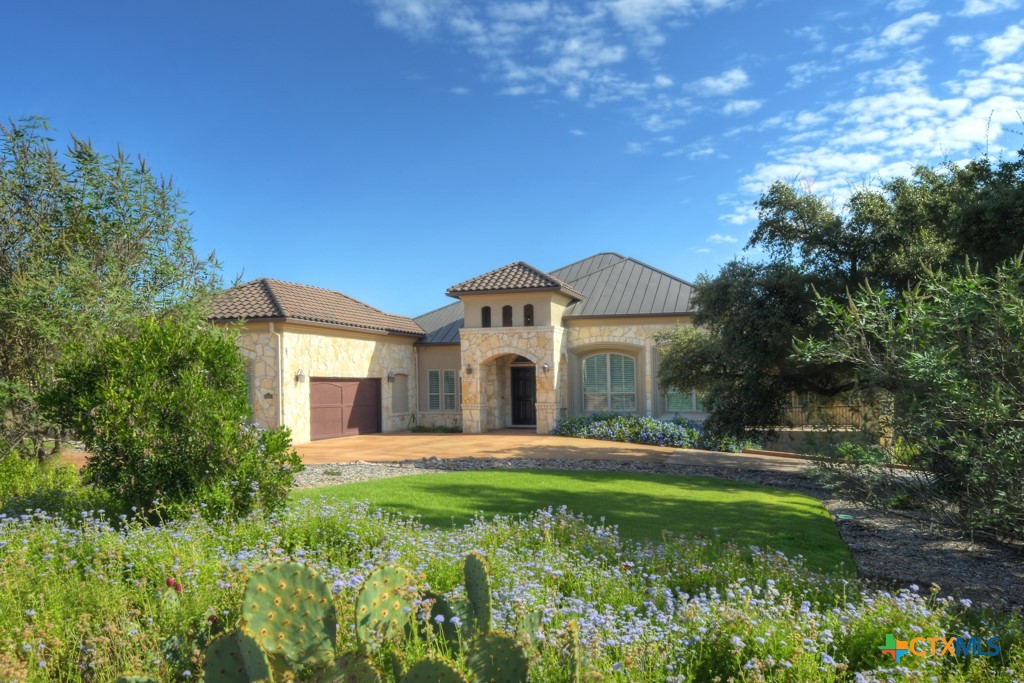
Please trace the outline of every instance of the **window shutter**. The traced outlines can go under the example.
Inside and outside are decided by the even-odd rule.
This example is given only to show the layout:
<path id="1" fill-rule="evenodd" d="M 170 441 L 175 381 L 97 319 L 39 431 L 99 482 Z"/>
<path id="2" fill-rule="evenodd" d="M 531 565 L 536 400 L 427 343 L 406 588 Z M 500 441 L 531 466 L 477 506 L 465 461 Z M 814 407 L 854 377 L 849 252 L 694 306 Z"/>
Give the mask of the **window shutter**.
<path id="1" fill-rule="evenodd" d="M 444 411 L 454 411 L 456 408 L 456 395 L 455 370 L 444 370 Z"/>
<path id="2" fill-rule="evenodd" d="M 440 410 L 440 371 L 436 370 L 428 370 L 428 409 L 434 411 Z"/>
<path id="3" fill-rule="evenodd" d="M 608 410 L 607 385 L 607 355 L 602 355 L 588 357 L 583 363 L 584 411 Z"/>

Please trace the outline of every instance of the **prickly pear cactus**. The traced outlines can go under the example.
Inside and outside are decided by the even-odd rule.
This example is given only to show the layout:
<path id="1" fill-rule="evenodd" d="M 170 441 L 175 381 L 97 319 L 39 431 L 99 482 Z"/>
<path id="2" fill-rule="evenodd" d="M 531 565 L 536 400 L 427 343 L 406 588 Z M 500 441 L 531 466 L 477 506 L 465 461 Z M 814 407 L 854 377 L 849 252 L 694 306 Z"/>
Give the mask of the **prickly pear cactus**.
<path id="1" fill-rule="evenodd" d="M 257 681 L 272 681 L 270 667 L 266 653 L 262 650 L 252 637 L 240 630 L 233 630 L 219 636 L 212 640 L 206 650 L 204 668 L 204 683 L 251 683 Z"/>
<path id="2" fill-rule="evenodd" d="M 248 582 L 243 598 L 241 625 L 264 651 L 275 658 L 282 658 L 298 668 L 329 665 L 333 660 L 337 621 L 336 611 L 329 585 L 313 570 L 297 563 L 269 563 L 257 570 Z"/>
<path id="3" fill-rule="evenodd" d="M 478 553 L 472 552 L 466 556 L 464 563 L 464 572 L 465 586 L 473 617 L 473 627 L 480 633 L 486 633 L 490 630 L 491 618 L 491 598 L 489 565 L 484 557 Z"/>
<path id="4" fill-rule="evenodd" d="M 527 653 L 521 644 L 513 637 L 507 634 L 495 631 L 482 636 L 474 642 L 468 654 L 467 662 L 473 674 L 474 683 L 526 683 L 529 669 Z"/>
<path id="5" fill-rule="evenodd" d="M 367 658 L 357 653 L 349 653 L 336 659 L 326 679 L 327 683 L 381 683 L 381 674 L 370 662 Z"/>
<path id="6" fill-rule="evenodd" d="M 528 646 L 534 646 L 541 642 L 539 632 L 542 627 L 544 614 L 543 610 L 536 610 L 523 616 L 518 623 L 516 635 L 520 642 Z"/>
<path id="7" fill-rule="evenodd" d="M 391 652 L 391 666 L 394 679 L 396 682 L 400 682 L 404 677 L 408 667 L 404 654 L 396 649 Z"/>
<path id="8" fill-rule="evenodd" d="M 428 658 L 418 662 L 411 667 L 403 678 L 401 683 L 469 683 L 465 677 L 450 664 L 442 660 L 434 658 Z"/>
<path id="9" fill-rule="evenodd" d="M 455 619 L 457 613 L 453 607 L 444 597 L 428 591 L 423 596 L 424 600 L 432 601 L 429 621 L 440 637 L 451 646 L 458 646 L 459 640 L 459 628 Z M 459 616 L 459 621 L 464 621 L 465 617 Z"/>
<path id="10" fill-rule="evenodd" d="M 376 647 L 382 639 L 400 637 L 404 632 L 405 625 L 413 618 L 416 599 L 414 577 L 407 571 L 399 567 L 383 567 L 368 575 L 357 597 L 355 614 L 357 636 L 362 644 L 371 647 Z"/>

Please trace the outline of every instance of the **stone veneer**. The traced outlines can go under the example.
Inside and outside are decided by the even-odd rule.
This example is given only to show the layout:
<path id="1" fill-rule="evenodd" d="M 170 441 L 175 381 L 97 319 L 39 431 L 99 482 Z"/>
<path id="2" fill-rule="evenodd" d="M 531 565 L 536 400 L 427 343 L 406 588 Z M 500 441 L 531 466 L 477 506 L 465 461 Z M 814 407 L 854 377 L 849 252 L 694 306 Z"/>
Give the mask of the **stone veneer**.
<path id="1" fill-rule="evenodd" d="M 562 412 L 560 377 L 560 366 L 564 353 L 565 330 L 561 327 L 541 326 L 534 327 L 465 328 L 460 331 L 462 368 L 472 364 L 475 370 L 472 374 L 462 373 L 462 431 L 469 433 L 480 433 L 509 426 L 508 376 L 511 357 L 524 356 L 536 365 L 536 404 L 537 432 L 543 434 L 551 432 Z M 542 366 L 548 364 L 548 371 L 544 373 Z"/>
<path id="2" fill-rule="evenodd" d="M 309 380 L 313 378 L 377 378 L 381 380 L 382 432 L 405 431 L 411 426 L 416 400 L 414 337 L 383 336 L 288 326 L 284 331 L 284 421 L 292 428 L 292 438 L 296 444 L 310 441 L 310 399 Z M 408 403 L 411 412 L 398 415 L 392 414 L 392 391 L 395 385 L 386 381 L 388 372 L 408 375 Z M 295 382 L 295 376 L 301 368 L 307 377 L 307 382 Z"/>
<path id="3" fill-rule="evenodd" d="M 639 412 L 644 415 L 659 414 L 655 363 L 653 361 L 657 344 L 654 336 L 659 332 L 672 329 L 678 325 L 688 326 L 692 324 L 688 317 L 667 321 L 645 318 L 643 322 L 624 322 L 620 324 L 610 324 L 606 321 L 591 320 L 575 321 L 571 319 L 566 330 L 566 345 L 569 352 L 582 359 L 592 351 L 596 353 L 602 350 L 628 349 L 636 353 L 639 361 L 638 370 L 642 375 L 638 378 L 637 395 Z M 571 403 L 566 396 L 566 404 Z"/>
<path id="4" fill-rule="evenodd" d="M 253 419 L 256 424 L 266 428 L 278 427 L 278 413 L 277 381 L 278 361 L 277 336 L 268 332 L 259 332 L 247 328 L 240 336 L 238 340 L 239 349 L 246 362 L 246 369 L 249 380 L 249 397 L 253 412 Z"/>

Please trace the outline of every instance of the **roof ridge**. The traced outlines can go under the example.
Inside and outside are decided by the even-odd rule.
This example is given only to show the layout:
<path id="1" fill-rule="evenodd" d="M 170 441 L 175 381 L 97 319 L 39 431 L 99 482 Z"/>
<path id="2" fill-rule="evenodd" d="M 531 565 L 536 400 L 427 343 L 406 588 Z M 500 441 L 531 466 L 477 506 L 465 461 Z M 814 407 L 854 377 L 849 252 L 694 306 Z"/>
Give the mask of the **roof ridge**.
<path id="1" fill-rule="evenodd" d="M 287 317 L 287 314 L 273 289 L 271 283 L 276 281 L 269 278 L 262 278 L 258 281 L 270 299 L 273 307 L 281 317 Z"/>
<path id="2" fill-rule="evenodd" d="M 604 251 L 579 259 L 566 265 L 553 269 L 554 270 L 561 270 L 570 268 L 573 266 L 583 262 L 606 254 L 616 256 L 623 260 L 628 258 L 617 252 L 609 252 Z"/>
<path id="3" fill-rule="evenodd" d="M 655 271 L 665 276 L 682 283 L 691 287 L 695 287 L 695 284 L 657 268 L 632 257 L 623 257 L 627 260 L 630 260 L 640 265 Z"/>
<path id="4" fill-rule="evenodd" d="M 423 313 L 412 318 L 411 319 L 415 321 L 431 314 L 453 306 L 458 306 L 462 301 L 454 301 Z"/>
<path id="5" fill-rule="evenodd" d="M 410 320 L 414 318 L 399 314 L 391 313 L 375 307 L 359 299 L 357 299 L 341 291 L 323 287 L 273 278 L 261 278 L 260 281 L 317 290 L 331 294 L 340 296 L 356 304 L 358 304 L 383 315 L 399 318 L 404 318 Z M 276 297 L 272 293 L 272 288 L 267 287 L 279 311 L 284 314 L 283 308 L 279 303 Z"/>

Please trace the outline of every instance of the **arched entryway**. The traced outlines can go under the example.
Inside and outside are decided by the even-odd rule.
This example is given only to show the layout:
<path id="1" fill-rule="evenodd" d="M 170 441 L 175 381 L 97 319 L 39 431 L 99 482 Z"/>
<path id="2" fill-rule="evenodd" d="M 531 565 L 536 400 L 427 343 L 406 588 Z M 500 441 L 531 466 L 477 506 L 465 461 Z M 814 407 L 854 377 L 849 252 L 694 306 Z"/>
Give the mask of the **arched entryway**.
<path id="1" fill-rule="evenodd" d="M 536 365 L 525 357 L 517 356 L 510 364 L 510 393 L 511 409 L 510 426 L 514 428 L 536 428 L 537 423 L 536 406 Z"/>

